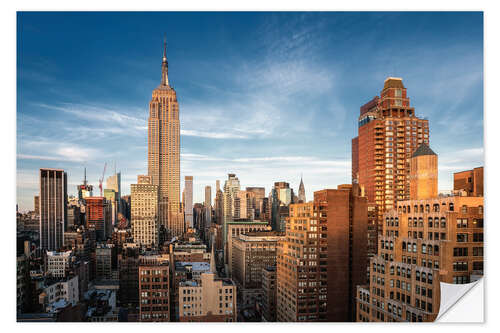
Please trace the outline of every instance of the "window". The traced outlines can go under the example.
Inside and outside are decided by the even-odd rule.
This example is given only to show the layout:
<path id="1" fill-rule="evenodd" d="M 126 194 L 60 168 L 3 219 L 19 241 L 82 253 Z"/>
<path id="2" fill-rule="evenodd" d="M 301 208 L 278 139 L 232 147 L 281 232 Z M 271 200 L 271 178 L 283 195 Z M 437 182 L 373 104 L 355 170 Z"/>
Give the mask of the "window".
<path id="1" fill-rule="evenodd" d="M 454 262 L 453 265 L 453 271 L 467 271 L 468 269 L 468 263 L 466 262 Z"/>
<path id="2" fill-rule="evenodd" d="M 466 219 L 457 219 L 457 228 L 467 228 L 468 226 L 468 219 L 464 218 Z"/>
<path id="3" fill-rule="evenodd" d="M 468 254 L 468 248 L 454 248 L 453 251 L 453 256 L 458 257 L 467 256 Z"/>
<path id="4" fill-rule="evenodd" d="M 483 256 L 483 247 L 474 247 L 473 250 L 473 256 Z"/>
<path id="5" fill-rule="evenodd" d="M 480 262 L 473 262 L 473 270 L 478 270 L 482 271 L 483 269 L 483 261 L 478 261 Z"/>
<path id="6" fill-rule="evenodd" d="M 468 234 L 464 233 L 457 233 L 457 242 L 468 242 Z"/>
<path id="7" fill-rule="evenodd" d="M 474 233 L 473 236 L 473 242 L 483 242 L 483 233 Z"/>

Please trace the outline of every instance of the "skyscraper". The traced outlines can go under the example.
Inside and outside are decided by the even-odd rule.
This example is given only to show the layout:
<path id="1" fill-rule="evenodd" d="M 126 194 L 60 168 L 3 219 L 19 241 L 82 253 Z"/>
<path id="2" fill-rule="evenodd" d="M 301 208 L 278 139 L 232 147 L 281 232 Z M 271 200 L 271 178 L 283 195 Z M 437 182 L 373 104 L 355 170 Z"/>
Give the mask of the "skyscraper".
<path id="1" fill-rule="evenodd" d="M 185 218 L 186 228 L 192 228 L 194 227 L 193 222 L 193 176 L 185 176 Z"/>
<path id="2" fill-rule="evenodd" d="M 205 217 L 205 227 L 208 228 L 210 227 L 212 220 L 212 199 L 211 186 L 206 186 L 205 189 L 204 213 Z"/>
<path id="3" fill-rule="evenodd" d="M 218 180 L 217 179 L 216 186 L 215 208 L 215 220 L 217 224 L 221 225 L 223 224 L 223 220 L 224 212 L 223 214 L 224 202 L 224 196 L 222 191 L 220 188 L 220 181 Z"/>
<path id="4" fill-rule="evenodd" d="M 234 200 L 238 191 L 240 190 L 240 184 L 238 179 L 235 174 L 228 174 L 228 178 L 224 185 L 223 206 L 223 210 L 224 222 L 232 220 L 234 215 Z"/>
<path id="5" fill-rule="evenodd" d="M 211 199 L 211 186 L 205 186 L 205 199 L 204 203 L 206 207 L 210 207 L 211 205 L 212 200 Z"/>
<path id="6" fill-rule="evenodd" d="M 401 78 L 388 77 L 385 81 L 380 97 L 376 96 L 370 101 L 361 107 L 358 122 L 358 136 L 352 140 L 352 181 L 364 188 L 369 203 L 374 203 L 378 206 L 379 232 L 381 232 L 382 214 L 394 207 L 395 203 L 400 200 L 408 200 L 410 195 L 409 164 L 410 157 L 420 144 L 424 143 L 429 145 L 429 123 L 427 119 L 416 117 L 414 107 L 410 107 L 410 100 Z"/>
<path id="7" fill-rule="evenodd" d="M 40 182 L 40 191 L 39 195 L 40 213 L 40 245 L 41 249 L 51 251 L 56 251 L 63 246 L 64 233 L 67 216 L 67 175 L 64 170 L 42 168 L 39 170 Z"/>
<path id="8" fill-rule="evenodd" d="M 160 85 L 153 90 L 152 97 L 150 104 L 150 112 L 148 122 L 148 173 L 152 178 L 153 184 L 158 185 L 160 198 L 159 211 L 160 225 L 166 227 L 171 236 L 180 236 L 184 231 L 184 221 L 182 209 L 180 202 L 180 137 L 179 108 L 175 90 L 170 86 L 168 76 L 168 63 L 166 55 L 166 43 L 165 41 L 162 62 L 162 76 Z"/>

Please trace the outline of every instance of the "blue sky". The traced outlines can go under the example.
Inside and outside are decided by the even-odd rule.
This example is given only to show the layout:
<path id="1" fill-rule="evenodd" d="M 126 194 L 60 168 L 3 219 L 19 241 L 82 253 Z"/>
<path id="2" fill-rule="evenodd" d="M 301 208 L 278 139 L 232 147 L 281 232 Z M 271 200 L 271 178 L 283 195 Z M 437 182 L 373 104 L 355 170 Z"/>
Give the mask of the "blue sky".
<path id="1" fill-rule="evenodd" d="M 113 160 L 122 174 L 122 193 L 127 194 L 137 175 L 147 173 L 147 117 L 151 92 L 160 83 L 163 36 L 166 32 L 170 83 L 176 89 L 180 107 L 181 133 L 181 176 L 194 175 L 194 202 L 202 202 L 205 184 L 214 186 L 217 178 L 223 184 L 229 172 L 238 174 L 242 186 L 265 186 L 268 194 L 274 181 L 287 181 L 297 190 L 302 172 L 308 200 L 318 190 L 351 182 L 351 139 L 356 136 L 359 107 L 381 91 L 385 77 L 402 77 L 417 116 L 429 118 L 431 147 L 439 156 L 439 190 L 449 190 L 452 186 L 452 173 L 483 165 L 483 17 L 481 13 L 384 12 L 306 13 L 214 13 L 183 12 L 179 13 L 39 13 L 18 13 L 17 24 L 17 200 L 20 210 L 33 209 L 33 197 L 38 191 L 38 167 L 64 168 L 68 173 L 68 192 L 73 195 L 83 178 L 84 164 L 90 182 L 97 186 L 104 163 L 108 163 L 107 176 L 111 175 Z"/>

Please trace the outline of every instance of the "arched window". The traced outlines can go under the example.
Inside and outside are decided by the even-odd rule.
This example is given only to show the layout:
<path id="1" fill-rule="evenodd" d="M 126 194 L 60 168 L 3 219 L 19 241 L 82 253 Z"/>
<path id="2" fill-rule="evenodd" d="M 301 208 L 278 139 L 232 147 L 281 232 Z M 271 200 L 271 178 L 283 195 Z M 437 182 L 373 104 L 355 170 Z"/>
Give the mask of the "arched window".
<path id="1" fill-rule="evenodd" d="M 446 219 L 445 217 L 441 217 L 441 228 L 446 228 Z"/>
<path id="2" fill-rule="evenodd" d="M 399 219 L 397 216 L 395 219 L 395 226 L 398 227 L 399 225 Z"/>
<path id="3" fill-rule="evenodd" d="M 411 212 L 410 205 L 408 205 L 407 208 L 407 212 L 410 213 Z"/>
<path id="4" fill-rule="evenodd" d="M 467 206 L 465 205 L 464 204 L 461 208 L 461 213 L 465 213 L 463 214 L 467 213 Z"/>
<path id="5" fill-rule="evenodd" d="M 432 228 L 433 224 L 433 220 L 432 217 L 429 217 L 428 220 L 428 227 L 431 228 Z"/>
<path id="6" fill-rule="evenodd" d="M 438 255 L 439 253 L 439 246 L 438 245 L 434 245 L 434 255 Z"/>
<path id="7" fill-rule="evenodd" d="M 426 254 L 427 246 L 424 244 L 422 244 L 422 254 Z"/>
<path id="8" fill-rule="evenodd" d="M 418 213 L 418 205 L 414 205 L 414 213 Z"/>
<path id="9" fill-rule="evenodd" d="M 419 217 L 418 225 L 419 227 L 423 227 L 423 218 L 421 217 Z"/>
<path id="10" fill-rule="evenodd" d="M 420 213 L 422 213 L 424 212 L 424 206 L 422 205 L 420 205 L 420 211 L 419 209 Z"/>
<path id="11" fill-rule="evenodd" d="M 439 204 L 435 204 L 433 205 L 434 209 L 434 212 L 439 212 L 440 211 L 440 207 Z"/>
<path id="12" fill-rule="evenodd" d="M 427 204 L 425 206 L 425 212 L 428 213 L 430 212 L 430 206 L 431 205 Z"/>
<path id="13" fill-rule="evenodd" d="M 439 219 L 440 218 L 436 217 L 434 219 L 434 227 L 437 228 L 439 227 Z"/>
<path id="14" fill-rule="evenodd" d="M 406 213 L 406 206 L 403 206 L 403 213 Z"/>
<path id="15" fill-rule="evenodd" d="M 452 203 L 449 203 L 449 211 L 454 211 L 454 203 L 450 202 Z"/>
<path id="16" fill-rule="evenodd" d="M 402 250 L 405 251 L 406 249 L 406 243 L 404 240 L 402 243 Z"/>

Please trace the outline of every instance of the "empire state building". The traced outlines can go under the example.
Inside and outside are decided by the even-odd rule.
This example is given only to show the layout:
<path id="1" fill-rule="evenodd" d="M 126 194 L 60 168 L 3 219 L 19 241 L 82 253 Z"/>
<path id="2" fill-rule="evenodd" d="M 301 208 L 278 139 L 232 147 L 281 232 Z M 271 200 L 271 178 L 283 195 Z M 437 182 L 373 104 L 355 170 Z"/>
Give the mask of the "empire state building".
<path id="1" fill-rule="evenodd" d="M 184 218 L 183 209 L 180 203 L 180 137 L 179 108 L 175 90 L 170 86 L 168 76 L 168 62 L 166 56 L 166 43 L 165 41 L 162 62 L 162 76 L 160 85 L 152 91 L 152 98 L 150 104 L 150 112 L 148 122 L 148 173 L 152 178 L 153 184 L 158 185 L 159 191 L 159 211 L 158 216 L 160 225 L 167 229 L 168 233 L 171 237 L 183 235 L 184 229 Z"/>

